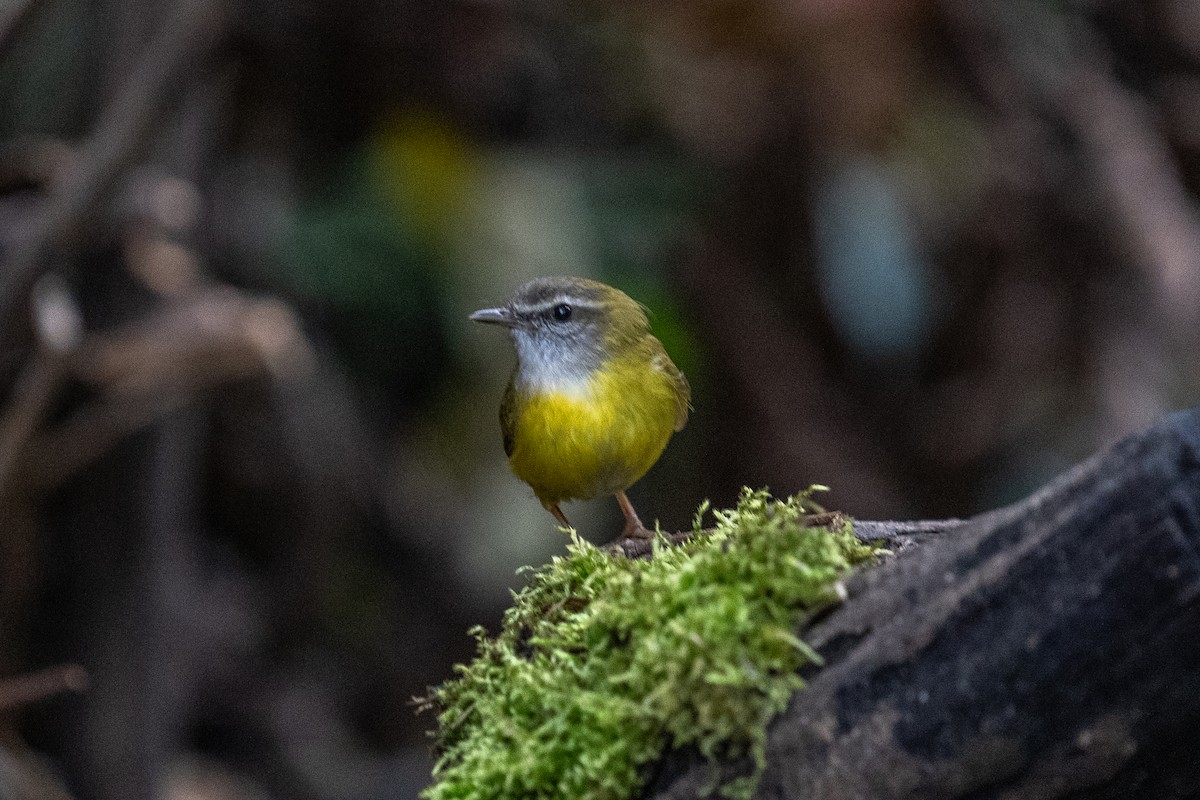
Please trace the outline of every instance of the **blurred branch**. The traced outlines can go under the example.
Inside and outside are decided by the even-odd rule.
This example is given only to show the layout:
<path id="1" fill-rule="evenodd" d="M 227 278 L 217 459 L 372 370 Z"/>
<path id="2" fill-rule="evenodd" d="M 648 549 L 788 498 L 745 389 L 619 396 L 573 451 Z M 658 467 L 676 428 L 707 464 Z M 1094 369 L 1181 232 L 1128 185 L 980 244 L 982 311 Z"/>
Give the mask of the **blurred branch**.
<path id="1" fill-rule="evenodd" d="M 93 132 L 80 146 L 76 168 L 66 172 L 51 184 L 45 209 L 31 230 L 19 239 L 5 267 L 5 276 L 0 286 L 0 332 L 11 329 L 33 286 L 56 252 L 73 246 L 106 193 L 147 142 L 165 108 L 181 83 L 194 76 L 196 67 L 215 46 L 226 24 L 222 0 L 178 0 L 164 24 L 147 46 L 124 86 L 102 112 Z"/>
<path id="2" fill-rule="evenodd" d="M 278 301 L 252 298 L 227 286 L 214 286 L 169 306 L 149 320 L 135 323 L 115 333 L 90 335 L 69 362 L 70 375 L 102 390 L 102 396 L 34 440 L 26 450 L 21 472 L 29 492 L 44 493 L 95 460 L 125 437 L 191 400 L 196 394 L 227 382 L 267 374 L 285 380 L 308 374 L 314 357 L 290 309 Z"/>
<path id="3" fill-rule="evenodd" d="M 6 491 L 19 456 L 38 425 L 61 383 L 64 373 L 60 360 L 39 352 L 33 355 L 30 361 L 17 377 L 10 400 L 0 421 L 0 493 Z"/>
<path id="4" fill-rule="evenodd" d="M 1200 215 L 1183 182 L 1164 135 L 1151 118 L 1147 106 L 1091 61 L 1081 65 L 1061 97 L 1065 117 L 1085 148 L 1094 178 L 1104 191 L 1112 221 L 1130 247 L 1132 256 L 1155 287 L 1158 303 L 1180 329 L 1189 330 L 1200 317 Z"/>
<path id="5" fill-rule="evenodd" d="M 65 286 L 53 276 L 47 276 L 35 287 L 33 299 L 34 323 L 38 345 L 27 364 L 17 378 L 9 402 L 0 418 L 0 495 L 8 489 L 12 472 L 21 451 L 34 432 L 65 376 L 64 361 L 79 343 L 82 332 L 82 319 Z"/>
<path id="6" fill-rule="evenodd" d="M 31 12 L 39 0 L 10 0 L 6 8 L 0 9 L 0 57 L 1 59 L 9 46 L 14 35 L 28 18 Z"/>
<path id="7" fill-rule="evenodd" d="M 1200 210 L 1186 187 L 1162 125 L 1154 116 L 1152 104 L 1118 79 L 1102 34 L 1089 26 L 1087 18 L 1029 2 L 969 2 L 942 0 L 941 5 L 955 39 L 988 103 L 999 112 L 999 124 L 1014 128 L 1039 126 L 1052 133 L 1018 154 L 1027 174 L 1044 174 L 1046 165 L 1066 165 L 1070 168 L 1050 184 L 1057 204 L 1073 218 L 1084 221 L 1097 245 L 1111 252 L 1111 265 L 1131 263 L 1141 272 L 1146 298 L 1133 287 L 1122 287 L 1088 299 L 1099 307 L 1088 314 L 1088 340 L 1095 353 L 1093 382 L 1100 402 L 1099 438 L 1105 441 L 1149 424 L 1170 404 L 1167 398 L 1168 375 L 1163 365 L 1178 359 L 1195 366 L 1200 323 Z"/>
<path id="8" fill-rule="evenodd" d="M 196 394 L 230 381 L 266 374 L 285 380 L 310 373 L 315 357 L 291 309 L 279 301 L 252 297 L 232 287 L 201 283 L 193 251 L 181 246 L 146 246 L 144 234 L 134 231 L 129 248 L 138 275 L 161 284 L 160 273 L 172 273 L 173 300 L 154 315 L 113 332 L 84 334 L 82 319 L 65 285 L 53 276 L 42 277 L 32 295 L 37 348 L 18 377 L 0 420 L 0 494 L 11 490 L 14 476 L 19 475 L 27 492 L 39 493 L 53 488 L 115 446 L 122 439 L 190 401 Z M 37 428 L 62 385 L 71 377 L 100 390 L 100 399 L 82 407 L 55 428 L 37 437 Z"/>
<path id="9" fill-rule="evenodd" d="M 1184 330 L 1200 319 L 1200 210 L 1189 196 L 1163 131 L 1156 124 L 1149 107 L 1116 79 L 1100 39 L 1079 26 L 1080 21 L 1036 3 L 984 3 L 943 0 L 941 5 L 990 103 L 1010 117 L 1046 116 L 1067 128 L 1083 150 L 1082 166 L 1090 173 L 1091 184 L 1101 191 L 1108 220 L 1096 224 L 1100 230 L 1123 234 L 1119 241 L 1145 273 L 1161 308 Z M 1060 188 L 1077 201 L 1080 185 L 1072 181 Z"/>
<path id="10" fill-rule="evenodd" d="M 0 149 L 0 193 L 5 193 L 14 189 L 30 185 L 40 188 L 54 183 L 74 162 L 74 150 L 66 143 L 53 137 L 7 143 Z"/>
<path id="11" fill-rule="evenodd" d="M 8 800 L 72 800 L 72 796 L 63 784 L 61 778 L 39 753 L 17 746 L 0 746 L 0 796 Z"/>
<path id="12" fill-rule="evenodd" d="M 89 675 L 81 665 L 68 663 L 46 668 L 36 672 L 0 680 L 0 713 L 31 704 L 64 692 L 80 693 L 86 690 L 89 684 Z"/>

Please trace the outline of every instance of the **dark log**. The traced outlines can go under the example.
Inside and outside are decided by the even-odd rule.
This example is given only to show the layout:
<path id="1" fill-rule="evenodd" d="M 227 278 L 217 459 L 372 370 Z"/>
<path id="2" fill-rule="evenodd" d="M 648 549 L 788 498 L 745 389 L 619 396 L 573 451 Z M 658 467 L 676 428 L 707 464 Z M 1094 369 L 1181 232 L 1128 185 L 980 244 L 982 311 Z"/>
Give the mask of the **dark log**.
<path id="1" fill-rule="evenodd" d="M 1010 800 L 1073 798 L 1187 798 L 1200 796 L 1200 475 L 1200 408 L 1173 416 L 1082 464 L 1023 503 L 943 527 L 923 522 L 898 557 L 852 581 L 850 601 L 804 633 L 827 661 L 770 729 L 766 766 L 756 796 L 764 798 L 1004 798 Z M 696 753 L 679 752 L 669 755 L 645 794 L 647 798 L 696 797 L 713 775 Z M 860 523 L 860 534 L 879 524 Z"/>

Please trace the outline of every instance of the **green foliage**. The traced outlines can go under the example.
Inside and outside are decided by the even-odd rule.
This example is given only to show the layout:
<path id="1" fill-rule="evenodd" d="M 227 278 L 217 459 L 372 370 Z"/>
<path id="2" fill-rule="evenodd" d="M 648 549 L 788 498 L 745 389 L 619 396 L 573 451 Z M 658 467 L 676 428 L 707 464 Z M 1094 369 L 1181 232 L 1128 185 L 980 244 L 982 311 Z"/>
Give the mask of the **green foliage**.
<path id="1" fill-rule="evenodd" d="M 613 800 L 630 796 L 641 784 L 641 767 L 672 747 L 695 745 L 707 758 L 750 756 L 761 769 L 767 723 L 803 685 L 797 668 L 820 657 L 795 635 L 805 613 L 836 601 L 835 582 L 856 564 L 872 559 L 875 551 L 854 538 L 848 522 L 839 530 L 803 526 L 804 516 L 814 509 L 810 491 L 782 502 L 762 491 L 745 490 L 735 510 L 713 511 L 717 528 L 679 547 L 657 546 L 651 560 L 629 560 L 575 539 L 568 554 L 533 572 L 529 584 L 517 594 L 495 639 L 477 628 L 478 657 L 428 699 L 440 709 L 436 783 L 423 793 L 425 800 L 524 798 L 569 798 L 573 800 Z M 745 796 L 753 789 L 754 777 L 725 788 Z M 697 531 L 706 505 L 695 518 Z"/>

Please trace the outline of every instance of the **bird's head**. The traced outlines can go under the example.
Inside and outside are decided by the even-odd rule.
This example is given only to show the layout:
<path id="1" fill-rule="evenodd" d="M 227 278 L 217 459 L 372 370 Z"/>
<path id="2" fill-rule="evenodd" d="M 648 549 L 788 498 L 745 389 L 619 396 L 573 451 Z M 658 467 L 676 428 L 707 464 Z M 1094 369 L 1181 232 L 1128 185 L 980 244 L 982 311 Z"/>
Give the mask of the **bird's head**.
<path id="1" fill-rule="evenodd" d="M 578 382 L 610 360 L 619 357 L 650 335 L 648 321 L 643 307 L 623 292 L 600 282 L 578 277 L 542 277 L 529 282 L 520 287 L 504 306 L 478 310 L 469 317 L 474 321 L 505 326 L 511 331 L 517 351 L 519 363 L 518 375 L 526 382 L 546 385 Z"/>

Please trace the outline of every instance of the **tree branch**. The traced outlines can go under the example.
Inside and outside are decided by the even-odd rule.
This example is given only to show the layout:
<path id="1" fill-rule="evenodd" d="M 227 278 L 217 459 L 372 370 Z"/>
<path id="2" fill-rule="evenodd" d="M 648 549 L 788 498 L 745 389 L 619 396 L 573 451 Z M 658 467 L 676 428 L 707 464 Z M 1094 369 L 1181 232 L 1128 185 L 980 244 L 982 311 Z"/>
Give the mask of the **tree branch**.
<path id="1" fill-rule="evenodd" d="M 1194 796 L 1200 789 L 1200 763 L 1193 757 L 1200 740 L 1200 653 L 1193 634 L 1200 629 L 1200 409 L 1181 413 L 1095 457 L 1020 504 L 951 525 L 919 531 L 954 530 L 855 578 L 848 601 L 804 634 L 826 662 L 771 727 L 759 796 L 808 798 L 1003 797 L 1012 800 Z M 692 798 L 713 777 L 700 755 L 679 751 L 664 762 L 646 797 Z"/>
<path id="2" fill-rule="evenodd" d="M 36 672 L 0 680 L 0 713 L 31 704 L 64 692 L 82 692 L 87 689 L 89 682 L 88 674 L 79 664 L 63 664 L 46 668 Z"/>

